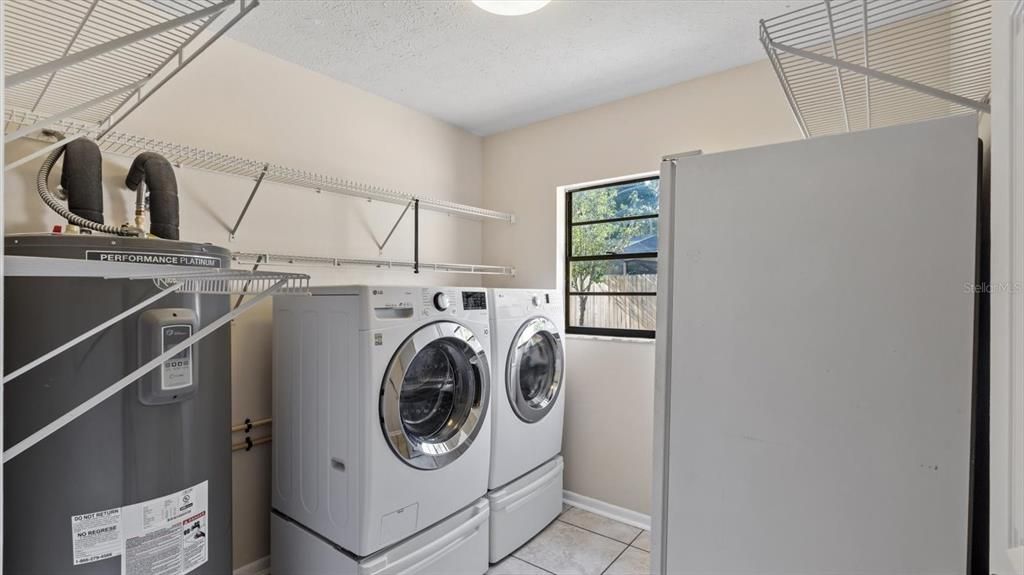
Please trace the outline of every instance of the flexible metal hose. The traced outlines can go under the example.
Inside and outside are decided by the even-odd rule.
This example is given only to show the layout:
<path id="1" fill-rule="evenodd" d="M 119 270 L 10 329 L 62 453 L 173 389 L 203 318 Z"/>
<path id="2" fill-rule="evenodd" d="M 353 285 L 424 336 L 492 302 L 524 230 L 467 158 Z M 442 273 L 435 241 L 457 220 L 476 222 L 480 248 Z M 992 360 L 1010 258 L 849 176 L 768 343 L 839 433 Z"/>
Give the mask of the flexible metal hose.
<path id="1" fill-rule="evenodd" d="M 151 223 L 150 230 L 151 234 L 161 238 L 175 240 L 179 240 L 179 205 L 178 190 L 173 166 L 165 157 L 154 152 L 143 152 L 134 159 L 125 179 L 125 186 L 130 190 L 141 190 L 143 182 L 149 195 Z"/>
<path id="2" fill-rule="evenodd" d="M 71 224 L 87 229 L 103 233 L 125 236 L 135 236 L 139 235 L 138 231 L 131 228 L 122 228 L 104 224 L 99 224 L 74 214 L 58 200 L 48 188 L 48 179 L 54 165 L 64 152 L 65 147 L 61 146 L 50 153 L 44 160 L 37 175 L 36 185 L 38 194 L 44 202 L 48 206 Z"/>

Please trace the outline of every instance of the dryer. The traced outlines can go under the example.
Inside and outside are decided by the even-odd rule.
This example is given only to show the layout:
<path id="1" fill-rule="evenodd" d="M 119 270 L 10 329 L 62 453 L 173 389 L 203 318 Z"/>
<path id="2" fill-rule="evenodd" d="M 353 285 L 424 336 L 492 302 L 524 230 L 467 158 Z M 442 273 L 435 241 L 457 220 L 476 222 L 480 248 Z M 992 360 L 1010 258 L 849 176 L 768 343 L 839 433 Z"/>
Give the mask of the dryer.
<path id="1" fill-rule="evenodd" d="M 389 563 L 396 561 L 394 548 L 410 548 L 406 540 L 417 534 L 430 534 L 428 528 L 467 509 L 475 509 L 468 533 L 486 533 L 486 523 L 480 528 L 480 500 L 487 492 L 490 444 L 490 349 L 488 299 L 484 289 L 356 286 L 314 288 L 311 295 L 281 295 L 274 298 L 273 496 L 275 533 L 289 533 L 272 541 L 275 573 L 308 570 L 308 564 L 282 565 L 278 559 L 323 556 L 326 548 L 335 549 L 339 563 L 351 564 L 391 546 Z M 470 544 L 479 548 L 466 556 L 485 558 L 486 536 L 464 536 L 454 543 L 441 546 L 446 554 Z M 467 571 L 486 570 L 485 566 L 467 566 Z"/>
<path id="2" fill-rule="evenodd" d="M 491 521 L 490 560 L 496 562 L 520 546 L 541 530 L 561 513 L 563 464 L 561 456 L 565 395 L 565 360 L 563 330 L 564 322 L 562 298 L 557 290 L 492 289 L 491 296 L 492 382 L 491 406 L 492 416 L 492 436 L 489 487 Z"/>

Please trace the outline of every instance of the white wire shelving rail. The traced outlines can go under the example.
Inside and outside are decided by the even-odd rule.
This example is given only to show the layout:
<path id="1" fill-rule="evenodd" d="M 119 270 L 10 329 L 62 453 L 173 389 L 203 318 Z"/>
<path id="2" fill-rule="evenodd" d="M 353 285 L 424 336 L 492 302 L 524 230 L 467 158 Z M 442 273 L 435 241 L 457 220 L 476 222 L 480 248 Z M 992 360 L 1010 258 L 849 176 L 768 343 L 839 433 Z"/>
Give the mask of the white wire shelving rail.
<path id="1" fill-rule="evenodd" d="M 281 165 L 164 141 L 112 131 L 104 134 L 88 124 L 71 120 L 62 120 L 54 124 L 53 129 L 63 134 L 88 137 L 96 140 L 103 152 L 132 157 L 145 151 L 158 152 L 176 166 L 251 179 L 273 182 L 325 192 L 401 205 L 417 200 L 420 208 L 475 219 L 514 223 L 516 217 L 512 214 L 443 200 L 417 196 L 380 186 L 375 186 L 324 174 L 296 169 Z M 15 129 L 19 126 L 32 125 L 39 121 L 38 114 L 22 109 L 10 108 L 5 110 L 5 124 Z M 28 156 L 8 164 L 7 169 L 11 169 L 34 158 Z"/>
<path id="2" fill-rule="evenodd" d="M 886 126 L 971 112 L 989 112 L 987 97 L 990 87 L 991 4 L 989 0 L 827 0 L 760 21 L 760 39 L 781 84 L 800 130 L 808 137 Z"/>
<path id="3" fill-rule="evenodd" d="M 189 337 L 165 351 L 3 452 L 3 460 L 5 464 L 133 383 L 168 360 L 200 341 L 268 297 L 278 293 L 309 294 L 309 276 L 305 274 L 216 268 L 208 269 L 176 268 L 172 266 L 105 262 L 56 258 L 19 256 L 4 256 L 4 277 L 84 277 L 117 280 L 151 281 L 156 285 L 157 292 L 35 359 L 4 375 L 3 385 L 8 385 L 18 377 L 173 293 L 208 295 L 253 295 L 243 304 L 240 299 L 233 309 L 210 321 Z"/>
<path id="4" fill-rule="evenodd" d="M 5 128 L 5 141 L 10 142 L 69 118 L 90 126 L 88 132 L 100 135 L 106 134 L 257 6 L 258 0 L 163 0 L 141 1 L 77 0 L 6 0 L 2 5 L 6 21 L 4 47 L 5 94 L 8 105 L 31 111 L 35 116 L 33 123 L 12 130 Z"/>
<path id="5" fill-rule="evenodd" d="M 257 266 L 266 265 L 287 265 L 346 268 L 353 267 L 370 267 L 382 270 L 417 270 L 431 272 L 514 276 L 517 270 L 511 266 L 444 263 L 430 263 L 401 260 L 362 258 L 342 258 L 273 254 L 249 252 L 234 252 L 231 257 L 236 264 Z"/>

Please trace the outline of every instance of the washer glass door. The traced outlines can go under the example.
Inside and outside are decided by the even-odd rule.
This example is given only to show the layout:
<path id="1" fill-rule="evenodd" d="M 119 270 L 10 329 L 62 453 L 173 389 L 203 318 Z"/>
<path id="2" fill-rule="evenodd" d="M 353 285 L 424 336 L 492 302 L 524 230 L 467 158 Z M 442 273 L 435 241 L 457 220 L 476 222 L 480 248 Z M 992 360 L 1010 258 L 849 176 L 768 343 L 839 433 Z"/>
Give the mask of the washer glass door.
<path id="1" fill-rule="evenodd" d="M 457 459 L 473 442 L 483 425 L 489 398 L 489 367 L 484 349 L 470 329 L 453 322 L 439 322 L 424 326 L 405 340 L 392 359 L 386 374 L 381 391 L 380 408 L 383 430 L 393 451 L 409 465 L 422 469 L 437 469 Z"/>
<path id="2" fill-rule="evenodd" d="M 508 396 L 513 410 L 520 419 L 528 423 L 539 421 L 554 406 L 559 394 L 562 383 L 564 358 L 560 335 L 554 323 L 544 317 L 536 317 L 525 322 L 513 340 L 508 359 L 506 377 Z"/>

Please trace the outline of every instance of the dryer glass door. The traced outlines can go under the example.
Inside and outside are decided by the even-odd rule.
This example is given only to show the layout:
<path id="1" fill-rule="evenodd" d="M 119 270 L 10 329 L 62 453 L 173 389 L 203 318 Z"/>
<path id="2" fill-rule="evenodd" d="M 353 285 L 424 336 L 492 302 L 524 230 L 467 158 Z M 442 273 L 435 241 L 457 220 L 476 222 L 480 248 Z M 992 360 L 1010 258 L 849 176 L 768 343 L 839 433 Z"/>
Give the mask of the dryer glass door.
<path id="1" fill-rule="evenodd" d="M 506 377 L 508 396 L 513 410 L 520 419 L 528 423 L 539 421 L 555 404 L 562 386 L 564 357 L 561 338 L 555 325 L 549 319 L 538 317 L 525 322 L 513 340 L 508 359 Z"/>
<path id="2" fill-rule="evenodd" d="M 453 322 L 440 322 L 424 326 L 403 342 L 391 361 L 381 389 L 380 408 L 383 430 L 393 451 L 409 465 L 422 469 L 436 469 L 454 461 L 470 446 L 482 427 L 489 401 L 489 367 L 484 349 L 470 329 Z"/>

